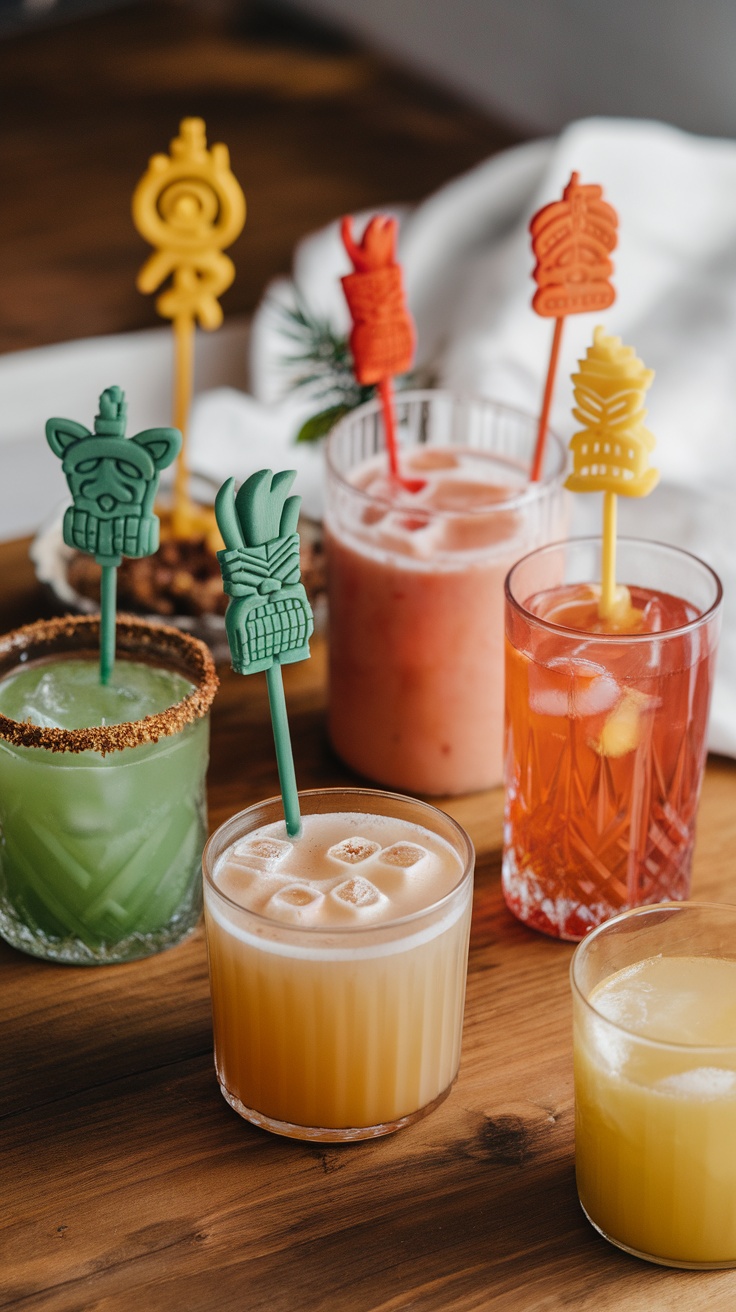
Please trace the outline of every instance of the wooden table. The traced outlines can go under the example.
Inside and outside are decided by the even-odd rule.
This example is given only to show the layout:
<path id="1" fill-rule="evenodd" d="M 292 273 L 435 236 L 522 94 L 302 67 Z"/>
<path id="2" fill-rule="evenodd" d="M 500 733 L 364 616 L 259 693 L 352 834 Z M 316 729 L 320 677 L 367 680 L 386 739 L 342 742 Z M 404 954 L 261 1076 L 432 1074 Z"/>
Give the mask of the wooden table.
<path id="1" fill-rule="evenodd" d="M 571 948 L 525 930 L 505 911 L 500 888 L 501 794 L 497 791 L 446 801 L 445 808 L 469 830 L 478 854 L 462 1066 L 452 1095 L 427 1119 L 387 1139 L 342 1148 L 288 1142 L 251 1127 L 227 1108 L 215 1081 L 204 939 L 201 928 L 184 944 L 147 961 L 98 969 L 53 966 L 0 946 L 0 1112 L 2 1116 L 0 1306 L 31 1312 L 129 1311 L 360 1312 L 588 1309 L 610 1312 L 721 1310 L 736 1307 L 736 1272 L 694 1273 L 667 1271 L 627 1257 L 598 1238 L 579 1210 L 574 1183 L 569 967 Z M 278 791 L 263 676 L 239 679 L 225 670 L 213 714 L 209 817 L 213 828 L 238 808 Z M 734 765 L 713 759 L 705 777 L 693 893 L 706 899 L 736 900 Z M 331 753 L 324 735 L 324 642 L 317 641 L 311 661 L 284 671 L 300 786 L 338 785 L 352 778 Z M 2 630 L 42 609 L 22 543 L 0 546 L 0 619 Z"/>
<path id="2" fill-rule="evenodd" d="M 242 1122 L 222 1100 L 214 1077 L 204 941 L 200 930 L 185 944 L 146 962 L 95 970 L 54 967 L 0 946 L 0 1213 L 0 1307 L 43 1312 L 359 1312 L 594 1309 L 598 1312 L 731 1312 L 736 1305 L 736 1273 L 671 1273 L 625 1257 L 598 1238 L 580 1214 L 574 1189 L 568 948 L 527 932 L 505 912 L 500 890 L 501 796 L 496 791 L 446 803 L 477 844 L 478 869 L 462 1068 L 452 1095 L 430 1118 L 373 1144 L 320 1148 L 277 1139 Z M 343 211 L 386 201 L 415 199 L 512 140 L 514 134 L 326 32 L 292 27 L 254 3 L 226 23 L 222 4 L 196 10 L 160 0 L 0 43 L 0 154 L 4 267 L 0 290 L 0 350 L 152 324 L 154 309 L 132 286 L 146 251 L 127 217 L 129 196 L 150 152 L 165 147 L 183 114 L 203 113 L 214 138 L 227 140 L 250 203 L 247 227 L 234 252 L 239 278 L 224 300 L 227 313 L 252 310 L 268 277 L 287 270 L 296 238 Z M 224 675 L 214 712 L 209 814 L 213 827 L 238 808 L 277 791 L 264 681 Z M 698 896 L 736 901 L 734 766 L 713 760 L 706 775 L 693 889 Z M 328 749 L 324 732 L 324 649 L 316 642 L 312 661 L 285 674 L 300 785 L 338 784 L 350 778 Z M 0 632 L 44 610 L 22 542 L 0 545 Z"/>

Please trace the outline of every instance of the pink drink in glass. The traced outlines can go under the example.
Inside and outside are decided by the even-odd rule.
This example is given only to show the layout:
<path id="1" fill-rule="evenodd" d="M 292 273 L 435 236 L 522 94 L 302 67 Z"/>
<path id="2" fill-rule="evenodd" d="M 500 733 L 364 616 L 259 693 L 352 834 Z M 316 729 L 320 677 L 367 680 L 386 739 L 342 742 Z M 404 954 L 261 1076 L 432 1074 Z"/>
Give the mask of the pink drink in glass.
<path id="1" fill-rule="evenodd" d="M 565 455 L 554 437 L 548 447 L 544 482 L 531 485 L 526 481 L 536 433 L 533 418 L 489 401 L 459 398 L 445 392 L 401 393 L 397 401 L 403 472 L 425 484 L 419 493 L 408 493 L 389 480 L 378 405 L 365 406 L 338 425 L 329 439 L 327 530 L 330 625 L 329 733 L 338 755 L 361 774 L 394 787 L 430 794 L 456 794 L 491 787 L 501 782 L 503 721 L 503 581 L 510 566 L 530 548 L 562 535 L 566 528 L 565 499 L 561 484 Z"/>

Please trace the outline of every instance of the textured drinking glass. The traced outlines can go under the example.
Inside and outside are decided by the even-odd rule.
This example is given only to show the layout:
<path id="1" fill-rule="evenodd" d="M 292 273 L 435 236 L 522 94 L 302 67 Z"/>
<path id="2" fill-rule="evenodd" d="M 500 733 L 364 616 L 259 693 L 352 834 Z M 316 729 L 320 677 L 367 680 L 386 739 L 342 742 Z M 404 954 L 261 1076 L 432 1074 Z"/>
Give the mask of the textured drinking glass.
<path id="1" fill-rule="evenodd" d="M 601 578 L 600 539 L 575 539 L 540 549 L 519 562 L 510 572 L 506 587 L 506 789 L 502 888 L 509 908 L 524 922 L 551 935 L 575 941 L 609 916 L 638 905 L 688 897 L 697 810 L 706 753 L 707 727 L 721 610 L 721 584 L 709 566 L 682 550 L 656 543 L 623 539 L 619 540 L 617 578 L 631 589 L 631 601 L 656 631 L 597 633 L 555 622 L 553 615 L 573 617 L 576 604 L 590 608 L 590 584 Z"/>
<path id="2" fill-rule="evenodd" d="M 215 1064 L 222 1094 L 233 1109 L 257 1125 L 288 1137 L 335 1142 L 371 1138 L 391 1132 L 428 1113 L 448 1094 L 459 1066 L 472 898 L 474 851 L 467 834 L 449 817 L 425 803 L 375 790 L 331 789 L 300 793 L 302 818 L 341 813 L 387 817 L 428 831 L 448 848 L 456 880 L 445 895 L 411 914 L 376 922 L 300 925 L 245 908 L 218 887 L 218 864 L 231 847 L 265 825 L 284 820 L 281 798 L 260 803 L 231 818 L 213 834 L 204 852 L 204 899 L 214 1026 Z M 297 908 L 309 895 L 293 883 L 285 890 Z M 386 875 L 414 877 L 396 865 L 385 868 Z M 366 870 L 367 864 L 349 866 L 350 871 Z"/>
<path id="3" fill-rule="evenodd" d="M 397 496 L 388 479 L 380 404 L 371 401 L 341 421 L 328 438 L 326 528 L 330 632 L 329 729 L 334 748 L 347 764 L 372 780 L 404 790 L 433 794 L 456 794 L 495 786 L 502 782 L 503 695 L 503 582 L 510 565 L 536 546 L 565 536 L 567 496 L 562 487 L 567 454 L 554 436 L 548 437 L 542 482 L 527 482 L 538 426 L 534 417 L 488 400 L 457 396 L 445 391 L 401 392 L 396 400 L 402 474 L 426 482 L 422 491 Z"/>
<path id="4" fill-rule="evenodd" d="M 605 1238 L 634 1255 L 666 1265 L 699 1268 L 736 1266 L 736 907 L 689 903 L 669 904 L 629 911 L 595 930 L 576 948 L 571 967 L 574 1019 L 576 1166 L 579 1197 L 587 1218 Z"/>
<path id="5" fill-rule="evenodd" d="M 38 957 L 74 964 L 109 964 L 145 956 L 179 942 L 196 924 L 201 908 L 200 856 L 207 835 L 205 785 L 209 737 L 209 709 L 218 683 L 211 656 L 203 643 L 177 630 L 119 616 L 114 681 L 125 689 L 126 666 L 133 661 L 144 698 L 148 680 L 176 689 L 176 701 L 155 714 L 121 723 L 64 729 L 0 716 L 0 933 L 13 946 Z M 99 692 L 99 619 L 67 617 L 30 625 L 0 639 L 0 683 L 26 671 L 58 679 L 61 668 L 89 662 L 93 673 L 87 695 L 92 705 Z"/>

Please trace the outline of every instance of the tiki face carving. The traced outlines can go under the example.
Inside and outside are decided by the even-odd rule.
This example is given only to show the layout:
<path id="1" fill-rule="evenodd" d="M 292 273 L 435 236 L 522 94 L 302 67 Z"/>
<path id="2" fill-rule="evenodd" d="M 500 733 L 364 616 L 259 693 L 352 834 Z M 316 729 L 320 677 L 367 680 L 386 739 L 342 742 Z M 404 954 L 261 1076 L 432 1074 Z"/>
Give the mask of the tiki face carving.
<path id="1" fill-rule="evenodd" d="M 95 555 L 100 564 L 118 564 L 122 555 L 139 556 L 150 554 L 158 544 L 158 521 L 152 510 L 160 471 L 174 460 L 181 446 L 181 436 L 176 429 L 151 429 L 125 439 L 126 405 L 121 388 L 110 388 L 100 397 L 100 412 L 96 418 L 94 433 L 72 420 L 50 419 L 46 426 L 47 441 L 60 460 L 74 501 L 64 519 L 64 539 L 67 544 Z"/>

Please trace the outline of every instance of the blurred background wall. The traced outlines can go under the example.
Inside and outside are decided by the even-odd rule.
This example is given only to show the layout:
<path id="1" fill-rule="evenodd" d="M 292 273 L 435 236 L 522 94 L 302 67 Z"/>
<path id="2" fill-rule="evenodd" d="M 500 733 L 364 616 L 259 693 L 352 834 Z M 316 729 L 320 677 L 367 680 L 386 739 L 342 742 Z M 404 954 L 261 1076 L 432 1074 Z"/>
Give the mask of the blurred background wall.
<path id="1" fill-rule="evenodd" d="M 404 59 L 458 93 L 527 131 L 557 131 L 573 118 L 597 114 L 662 118 L 689 130 L 718 135 L 736 135 L 736 0 L 517 0 L 294 0 L 296 8 L 338 23 L 392 55 Z"/>
<path id="2" fill-rule="evenodd" d="M 526 133 L 554 132 L 576 117 L 604 114 L 659 118 L 696 132 L 736 137 L 736 0 L 518 0 L 287 0 L 257 0 L 258 7 L 281 11 L 292 23 L 295 12 L 335 25 Z M 40 19 L 74 16 L 115 6 L 116 0 L 0 0 L 0 29 L 11 30 Z M 199 9 L 246 13 L 256 7 L 256 0 L 182 0 Z"/>

